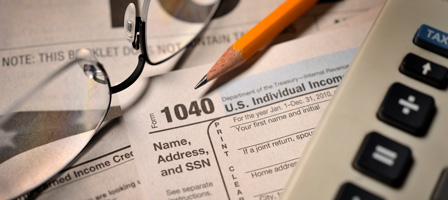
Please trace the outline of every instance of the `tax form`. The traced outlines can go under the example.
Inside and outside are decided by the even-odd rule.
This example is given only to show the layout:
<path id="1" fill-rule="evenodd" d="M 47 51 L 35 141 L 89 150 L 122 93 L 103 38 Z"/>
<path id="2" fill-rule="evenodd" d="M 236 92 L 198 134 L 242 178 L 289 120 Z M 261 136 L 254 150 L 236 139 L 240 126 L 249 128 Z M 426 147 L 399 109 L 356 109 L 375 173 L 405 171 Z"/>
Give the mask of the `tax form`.
<path id="1" fill-rule="evenodd" d="M 307 143 L 313 136 L 316 125 L 328 105 L 368 30 L 371 23 L 365 23 L 357 26 L 352 26 L 325 32 L 273 46 L 247 68 L 226 77 L 226 84 L 219 80 L 198 90 L 193 90 L 193 81 L 211 66 L 210 64 L 174 72 L 159 76 L 141 80 L 129 89 L 119 95 L 123 108 L 128 109 L 124 114 L 124 119 L 134 151 L 143 189 L 147 198 L 180 200 L 185 199 L 278 199 L 292 170 L 300 160 L 300 156 Z M 132 96 L 140 93 L 137 98 Z"/>
<path id="2" fill-rule="evenodd" d="M 123 27 L 112 27 L 110 16 L 118 11 L 111 8 L 112 1 L 101 0 L 101 1 L 8 1 L 0 2 L 0 20 L 6 28 L 1 30 L 0 53 L 2 64 L 0 76 L 10 70 L 23 70 L 27 72 L 45 73 L 48 69 L 53 69 L 74 58 L 75 51 L 80 48 L 88 48 L 92 50 L 108 72 L 113 85 L 129 75 L 136 65 L 138 52 L 132 50 L 130 45 L 124 38 Z M 43 184 L 39 189 L 39 199 L 138 199 L 143 197 L 142 181 L 136 170 L 135 153 L 129 141 L 124 120 L 117 118 L 120 114 L 118 96 L 114 96 L 111 121 L 105 124 L 74 163 L 61 171 L 54 180 Z M 253 2 L 248 0 L 237 1 L 236 6 L 220 17 L 213 20 L 202 38 L 196 41 L 193 49 L 184 57 L 180 54 L 164 64 L 157 66 L 147 66 L 144 73 L 148 76 L 153 76 L 177 69 L 189 68 L 214 61 L 227 47 L 264 17 L 282 2 L 269 0 Z M 331 29 L 373 8 L 381 5 L 384 0 L 347 0 L 334 3 L 324 3 L 317 6 L 287 29 L 274 43 L 278 43 L 320 31 Z M 1 173 L 2 194 L 10 191 L 6 186 L 20 190 L 19 186 L 25 180 L 30 181 L 28 177 L 16 178 L 14 183 L 6 181 L 12 170 Z M 227 109 L 237 111 L 241 98 L 231 99 L 233 94 L 228 94 Z M 196 102 L 204 117 L 206 112 L 210 112 L 208 100 Z M 174 121 L 178 120 L 174 107 L 167 106 L 166 112 Z M 190 154 L 212 154 L 211 148 L 201 150 L 200 148 Z M 8 141 L 1 141 L 0 148 L 10 148 Z M 1 85 L 9 83 L 7 79 L 1 78 Z M 270 96 L 283 95 L 282 91 L 277 94 L 273 91 Z M 159 148 L 164 149 L 165 143 L 157 143 Z M 194 104 L 192 114 L 199 112 Z M 287 79 L 278 83 L 289 85 Z M 264 97 L 258 97 L 261 106 Z M 213 114 L 218 112 L 215 104 Z M 198 166 L 193 162 L 189 168 Z M 181 155 L 172 154 L 173 159 Z M 0 166 L 6 165 L 3 159 Z M 288 55 L 297 61 L 294 55 Z M 161 123 L 159 115 L 156 120 Z M 188 138 L 188 142 L 196 143 Z M 165 161 L 171 159 L 164 156 Z M 178 60 L 184 60 L 181 65 Z M 248 153 L 251 148 L 245 148 Z M 39 172 L 32 175 L 39 176 Z M 182 170 L 187 170 L 185 165 Z M 202 104 L 207 107 L 203 109 Z"/>

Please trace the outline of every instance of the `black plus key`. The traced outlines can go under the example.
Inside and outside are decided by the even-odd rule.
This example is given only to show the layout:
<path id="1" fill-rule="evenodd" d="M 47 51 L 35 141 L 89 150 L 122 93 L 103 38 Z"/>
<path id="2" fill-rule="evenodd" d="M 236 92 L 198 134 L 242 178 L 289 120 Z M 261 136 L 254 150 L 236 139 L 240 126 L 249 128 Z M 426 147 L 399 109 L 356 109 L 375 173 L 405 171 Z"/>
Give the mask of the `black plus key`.
<path id="1" fill-rule="evenodd" d="M 358 170 L 384 183 L 394 187 L 400 187 L 408 173 L 413 161 L 412 157 L 412 153 L 409 148 L 383 136 L 375 132 L 374 132 L 367 135 L 356 157 L 353 165 Z"/>
<path id="2" fill-rule="evenodd" d="M 416 79 L 433 86 L 440 89 L 446 89 L 448 82 L 448 69 L 436 63 L 429 61 L 414 54 L 410 53 L 405 56 L 402 62 L 400 67 L 400 71 L 405 74 Z"/>
<path id="3" fill-rule="evenodd" d="M 435 113 L 435 103 L 433 98 L 399 83 L 394 83 L 388 91 L 378 112 L 378 118 L 383 121 L 408 132 L 416 136 L 421 136 L 425 135 Z"/>

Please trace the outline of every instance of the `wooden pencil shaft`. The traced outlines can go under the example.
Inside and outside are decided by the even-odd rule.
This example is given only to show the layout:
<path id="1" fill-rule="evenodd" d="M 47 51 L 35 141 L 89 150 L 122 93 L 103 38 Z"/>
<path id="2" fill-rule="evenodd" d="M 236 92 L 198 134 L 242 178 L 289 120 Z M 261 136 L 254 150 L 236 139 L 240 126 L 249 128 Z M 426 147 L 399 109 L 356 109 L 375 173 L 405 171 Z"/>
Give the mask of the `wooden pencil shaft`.
<path id="1" fill-rule="evenodd" d="M 242 64 L 249 58 L 270 41 L 290 24 L 293 22 L 315 4 L 319 0 L 286 0 L 286 1 L 239 39 L 231 46 L 227 50 L 219 59 L 206 75 L 198 84 L 195 88 L 197 88 L 205 84 L 206 82 L 218 77 Z"/>
<path id="2" fill-rule="evenodd" d="M 264 46 L 289 25 L 293 22 L 300 16 L 304 13 L 312 6 L 318 1 L 316 0 L 287 0 L 265 18 L 248 32 L 233 44 L 233 50 L 241 50 L 241 58 L 247 59 L 257 52 L 261 48 Z"/>
<path id="3" fill-rule="evenodd" d="M 226 51 L 218 60 L 215 64 L 209 71 L 207 74 L 207 80 L 211 80 L 218 77 L 240 65 L 246 61 L 246 59 L 241 58 L 241 50 L 236 50 L 236 51 L 231 47 L 229 47 Z"/>

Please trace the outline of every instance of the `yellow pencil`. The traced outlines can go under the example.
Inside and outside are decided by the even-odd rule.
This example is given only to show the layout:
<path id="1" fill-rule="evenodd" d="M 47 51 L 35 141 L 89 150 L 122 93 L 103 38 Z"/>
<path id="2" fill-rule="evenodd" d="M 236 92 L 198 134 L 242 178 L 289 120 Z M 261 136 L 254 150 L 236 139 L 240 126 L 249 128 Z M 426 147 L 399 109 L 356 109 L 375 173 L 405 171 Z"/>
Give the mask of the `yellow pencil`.
<path id="1" fill-rule="evenodd" d="M 215 64 L 203 78 L 199 82 L 195 87 L 196 89 L 207 83 L 209 81 L 218 77 L 242 64 L 270 41 L 285 28 L 315 4 L 319 0 L 287 0 L 249 31 L 239 39 L 231 46 L 227 50 L 218 60 Z"/>

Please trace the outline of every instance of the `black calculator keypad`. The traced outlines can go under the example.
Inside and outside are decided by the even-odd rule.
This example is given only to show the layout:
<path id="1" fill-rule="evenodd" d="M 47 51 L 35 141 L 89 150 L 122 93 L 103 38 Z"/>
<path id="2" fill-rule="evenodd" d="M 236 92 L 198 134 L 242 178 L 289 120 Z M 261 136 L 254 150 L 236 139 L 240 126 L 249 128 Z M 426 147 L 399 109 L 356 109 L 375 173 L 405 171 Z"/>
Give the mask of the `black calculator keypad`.
<path id="1" fill-rule="evenodd" d="M 410 88 L 400 83 L 394 83 L 388 91 L 378 112 L 378 118 L 385 122 L 408 132 L 416 136 L 421 136 L 425 135 L 435 113 L 435 102 L 433 98 L 425 94 Z"/>
<path id="2" fill-rule="evenodd" d="M 444 89 L 447 88 L 448 80 L 448 70 L 447 68 L 416 55 L 409 52 L 404 58 L 400 67 L 400 71 L 405 74 L 411 77 L 430 85 L 440 89 Z"/>
<path id="3" fill-rule="evenodd" d="M 364 200 L 383 200 L 383 198 L 381 198 L 351 183 L 345 183 L 340 189 L 335 200 L 357 200 L 355 199 Z"/>
<path id="4" fill-rule="evenodd" d="M 370 132 L 364 139 L 357 153 L 353 162 L 353 167 L 362 173 L 378 181 L 395 188 L 400 188 L 404 183 L 411 170 L 414 160 L 411 149 L 398 141 L 393 140 L 377 132 Z M 403 84 L 396 82 L 391 85 L 386 94 L 377 113 L 378 119 L 386 123 L 413 135 L 421 137 L 426 135 L 436 113 L 436 107 L 434 98 L 426 94 L 411 88 Z M 437 63 L 428 60 L 413 53 L 408 53 L 404 58 L 399 68 L 400 72 L 419 81 L 439 89 L 447 89 L 448 85 L 448 68 Z M 428 25 L 422 24 L 418 30 L 413 41 L 416 45 L 432 52 L 448 58 L 448 33 L 443 32 Z M 383 199 L 351 183 L 346 182 L 342 186 L 337 194 L 336 199 L 368 199 L 376 200 Z M 448 168 L 445 168 L 442 173 L 430 199 L 448 199 Z"/>
<path id="5" fill-rule="evenodd" d="M 359 151 L 353 164 L 356 169 L 380 181 L 393 187 L 400 187 L 402 184 L 413 162 L 412 154 L 411 150 L 407 147 L 383 136 L 375 132 L 374 132 L 367 135 Z"/>

